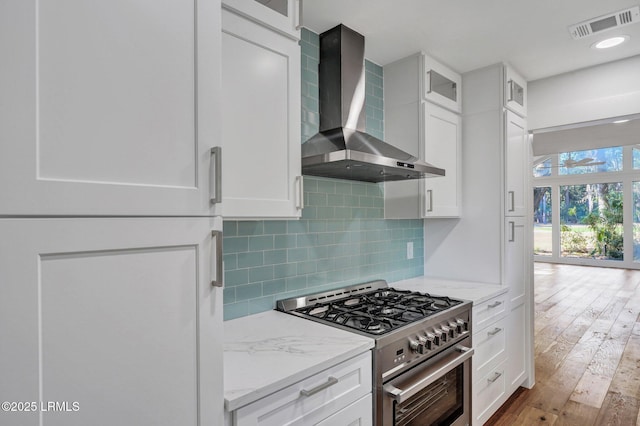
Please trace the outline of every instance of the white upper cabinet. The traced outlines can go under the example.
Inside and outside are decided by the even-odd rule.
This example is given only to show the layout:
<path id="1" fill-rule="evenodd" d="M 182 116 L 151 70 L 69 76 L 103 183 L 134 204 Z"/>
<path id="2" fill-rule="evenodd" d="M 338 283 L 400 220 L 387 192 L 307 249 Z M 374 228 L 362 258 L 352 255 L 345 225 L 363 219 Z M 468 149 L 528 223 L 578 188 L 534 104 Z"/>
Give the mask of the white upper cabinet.
<path id="1" fill-rule="evenodd" d="M 222 289 L 211 286 L 221 252 L 217 251 L 218 236 L 211 231 L 222 228 L 222 218 L 146 218 L 54 218 L 0 219 L 0 283 L 0 339 L 2 343 L 0 393 L 7 401 L 55 401 L 78 404 L 75 412 L 0 412 L 0 423 L 4 426 L 33 426 L 44 424 L 56 426 L 165 425 L 220 425 L 223 417 L 222 354 Z"/>
<path id="2" fill-rule="evenodd" d="M 222 89 L 223 109 L 222 153 L 223 157 L 222 182 L 223 215 L 227 218 L 296 218 L 301 216 L 302 208 L 300 89 L 300 48 L 297 41 L 241 15 L 223 5 L 222 20 Z M 243 4 L 255 4 L 260 8 L 267 8 L 253 1 L 243 0 Z"/>
<path id="3" fill-rule="evenodd" d="M 510 216 L 523 216 L 527 214 L 526 207 L 526 197 L 530 196 L 530 188 L 526 185 L 527 179 L 527 173 L 530 173 L 529 160 L 529 148 L 526 124 L 525 119 L 507 110 L 505 116 L 505 215 Z"/>
<path id="4" fill-rule="evenodd" d="M 505 75 L 504 88 L 504 101 L 505 107 L 523 117 L 527 116 L 527 81 L 509 66 L 505 66 L 504 77 Z"/>
<path id="5" fill-rule="evenodd" d="M 222 2 L 226 8 L 235 11 L 235 12 L 283 34 L 290 37 L 299 39 L 300 35 L 301 21 L 301 16 L 302 12 L 301 7 L 302 0 L 223 0 Z"/>
<path id="6" fill-rule="evenodd" d="M 147 0 L 117 0 L 102 2 L 68 1 L 3 1 L 0 5 L 0 54 L 4 60 L 0 72 L 0 90 L 3 98 L 0 119 L 0 215 L 219 215 L 219 206 L 211 204 L 209 187 L 216 174 L 210 149 L 220 141 L 219 105 L 220 1 L 200 1 L 180 0 L 159 2 Z"/>
<path id="7" fill-rule="evenodd" d="M 462 90 L 461 88 L 462 80 L 461 75 L 452 70 L 445 65 L 424 54 L 424 82 L 423 87 L 425 100 L 433 102 L 453 111 L 460 113 L 462 104 L 461 99 Z"/>
<path id="8" fill-rule="evenodd" d="M 446 176 L 410 181 L 385 182 L 385 218 L 416 218 L 459 217 L 461 210 L 461 157 L 462 127 L 461 116 L 455 112 L 460 110 L 460 76 L 420 52 L 384 66 L 385 130 L 385 141 L 437 167 L 445 169 Z M 425 93 L 429 83 L 427 75 L 436 76 L 435 72 L 451 77 L 450 83 L 445 83 L 437 78 L 431 82 L 432 93 Z M 455 94 L 455 101 L 447 98 L 442 93 Z M 436 80 L 441 82 L 437 91 L 433 90 Z M 442 89 L 448 84 L 449 91 Z M 435 71 L 427 74 L 429 70 Z"/>
<path id="9" fill-rule="evenodd" d="M 423 217 L 459 217 L 461 212 L 461 137 L 462 119 L 459 115 L 426 101 L 424 107 L 424 150 L 423 159 L 445 170 L 446 175 L 443 177 L 423 179 L 424 186 L 423 197 L 424 201 L 423 208 Z"/>

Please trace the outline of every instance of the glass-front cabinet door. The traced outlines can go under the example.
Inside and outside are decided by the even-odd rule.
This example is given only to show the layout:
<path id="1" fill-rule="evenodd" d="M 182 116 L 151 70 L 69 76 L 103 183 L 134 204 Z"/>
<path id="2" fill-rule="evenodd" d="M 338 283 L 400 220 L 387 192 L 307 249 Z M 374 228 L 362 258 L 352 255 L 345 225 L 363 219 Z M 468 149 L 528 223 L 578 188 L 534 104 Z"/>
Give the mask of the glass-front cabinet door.
<path id="1" fill-rule="evenodd" d="M 294 38 L 299 39 L 301 24 L 300 20 L 302 3 L 301 0 L 223 0 L 222 2 L 224 7 L 231 9 L 284 35 Z"/>
<path id="2" fill-rule="evenodd" d="M 432 58 L 424 54 L 424 99 L 442 106 L 457 113 L 461 112 L 461 76 L 450 68 Z"/>

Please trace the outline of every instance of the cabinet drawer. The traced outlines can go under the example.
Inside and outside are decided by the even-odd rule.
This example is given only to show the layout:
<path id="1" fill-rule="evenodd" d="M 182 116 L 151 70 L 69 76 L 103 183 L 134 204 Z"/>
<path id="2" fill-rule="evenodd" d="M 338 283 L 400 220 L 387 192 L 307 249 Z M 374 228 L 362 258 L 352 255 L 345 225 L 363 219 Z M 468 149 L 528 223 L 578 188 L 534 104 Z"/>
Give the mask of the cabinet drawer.
<path id="1" fill-rule="evenodd" d="M 505 375 L 505 367 L 506 361 L 494 368 L 479 380 L 473 384 L 472 390 L 473 394 L 472 400 L 473 406 L 473 424 L 482 425 L 500 406 L 503 402 L 506 390 Z"/>
<path id="2" fill-rule="evenodd" d="M 473 344 L 475 351 L 473 358 L 473 380 L 477 379 L 487 374 L 492 367 L 506 359 L 506 333 L 507 317 L 505 316 L 477 333 L 473 337 Z"/>
<path id="3" fill-rule="evenodd" d="M 366 426 L 371 425 L 373 421 L 372 404 L 372 395 L 370 394 L 354 403 L 325 419 L 315 426 L 333 426 L 338 425 L 361 426 Z"/>
<path id="4" fill-rule="evenodd" d="M 314 424 L 341 410 L 371 392 L 372 387 L 371 376 L 371 351 L 337 365 L 255 402 L 237 410 L 234 419 L 234 426 L 259 425 L 282 426 L 302 422 L 306 424 Z"/>
<path id="5" fill-rule="evenodd" d="M 472 329 L 475 334 L 487 326 L 493 321 L 505 315 L 506 311 L 507 294 L 502 294 L 480 304 L 473 306 L 472 315 Z"/>

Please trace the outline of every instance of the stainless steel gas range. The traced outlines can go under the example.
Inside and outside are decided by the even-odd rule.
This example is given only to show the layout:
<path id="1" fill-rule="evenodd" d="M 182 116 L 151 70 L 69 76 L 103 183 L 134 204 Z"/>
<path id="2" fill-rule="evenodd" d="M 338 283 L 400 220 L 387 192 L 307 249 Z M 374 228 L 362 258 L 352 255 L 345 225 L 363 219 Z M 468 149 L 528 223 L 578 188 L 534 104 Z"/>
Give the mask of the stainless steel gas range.
<path id="1" fill-rule="evenodd" d="M 375 346 L 373 353 L 374 419 L 375 426 L 428 425 L 469 425 L 471 421 L 471 395 L 470 388 L 472 347 L 471 342 L 471 302 L 422 293 L 390 288 L 386 281 L 378 280 L 341 289 L 278 301 L 277 310 L 374 338 Z"/>

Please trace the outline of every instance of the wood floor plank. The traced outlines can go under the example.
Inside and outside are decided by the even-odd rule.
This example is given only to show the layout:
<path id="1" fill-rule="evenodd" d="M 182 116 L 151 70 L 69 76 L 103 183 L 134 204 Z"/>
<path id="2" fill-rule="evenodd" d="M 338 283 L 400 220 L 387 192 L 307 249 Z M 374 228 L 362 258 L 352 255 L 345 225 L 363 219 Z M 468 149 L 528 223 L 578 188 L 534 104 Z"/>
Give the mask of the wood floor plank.
<path id="1" fill-rule="evenodd" d="M 514 424 L 521 425 L 554 425 L 559 417 L 555 414 L 549 413 L 534 407 L 529 406 L 525 406 L 524 408 L 517 417 Z"/>
<path id="2" fill-rule="evenodd" d="M 599 426 L 625 426 L 632 425 L 636 422 L 640 405 L 637 399 L 632 397 L 619 394 L 620 393 L 609 392 L 607 395 L 602 407 L 596 420 L 595 424 Z"/>
<path id="3" fill-rule="evenodd" d="M 534 288 L 535 302 L 535 347 L 536 385 L 531 389 L 516 393 L 484 424 L 489 426 L 551 424 L 558 426 L 633 425 L 640 426 L 640 271 L 536 263 Z"/>
<path id="4" fill-rule="evenodd" d="M 593 407 L 570 400 L 566 403 L 561 412 L 558 416 L 558 420 L 555 426 L 590 426 L 594 425 L 600 409 Z"/>

